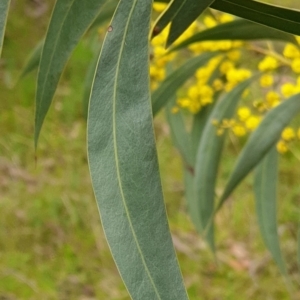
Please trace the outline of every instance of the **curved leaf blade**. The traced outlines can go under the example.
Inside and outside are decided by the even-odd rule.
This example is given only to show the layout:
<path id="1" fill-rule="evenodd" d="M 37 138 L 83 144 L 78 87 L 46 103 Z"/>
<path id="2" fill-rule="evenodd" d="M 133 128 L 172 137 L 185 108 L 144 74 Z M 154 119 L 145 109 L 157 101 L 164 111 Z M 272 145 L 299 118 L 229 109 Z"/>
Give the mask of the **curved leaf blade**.
<path id="1" fill-rule="evenodd" d="M 216 41 L 221 40 L 247 40 L 270 39 L 279 40 L 292 43 L 298 45 L 296 38 L 292 35 L 284 32 L 243 19 L 235 20 L 231 22 L 225 23 L 209 29 L 200 32 L 187 39 L 181 43 L 172 48 L 171 51 L 178 50 L 186 47 L 191 44 L 198 42 L 210 40 Z"/>
<path id="2" fill-rule="evenodd" d="M 41 56 L 42 51 L 44 44 L 44 40 L 41 40 L 34 48 L 29 55 L 22 70 L 20 75 L 19 76 L 19 80 L 21 79 L 33 71 L 38 68 Z"/>
<path id="3" fill-rule="evenodd" d="M 276 6 L 263 3 L 251 0 L 216 0 L 210 7 L 224 12 L 229 13 L 248 20 L 273 28 L 296 35 L 300 35 L 300 11 L 288 9 L 283 7 Z"/>
<path id="4" fill-rule="evenodd" d="M 88 1 L 74 0 L 57 0 L 53 12 L 47 33 L 40 61 L 37 84 L 35 121 L 35 130 L 34 139 L 36 148 L 39 135 L 44 119 L 51 104 L 56 88 L 64 67 L 71 54 L 79 40 L 94 20 L 98 14 L 100 9 L 106 0 L 92 0 Z"/>
<path id="5" fill-rule="evenodd" d="M 110 248 L 121 275 L 127 287 L 132 299 L 179 299 L 187 299 L 168 226 L 159 174 L 153 127 L 149 85 L 149 52 L 148 37 L 152 4 L 152 0 L 121 0 L 111 24 L 112 30 L 107 33 L 98 64 L 91 95 L 88 120 L 88 153 L 90 169 L 94 190 L 99 208 L 103 226 Z"/>
<path id="6" fill-rule="evenodd" d="M 207 63 L 213 57 L 220 54 L 219 52 L 214 52 L 210 53 L 205 53 L 199 56 L 190 59 L 183 65 L 169 75 L 152 94 L 152 99 L 153 115 L 155 116 L 159 111 L 176 93 L 179 87 L 181 87 L 187 80 L 190 77 L 194 74 L 197 69 Z"/>
<path id="7" fill-rule="evenodd" d="M 256 209 L 260 231 L 264 242 L 266 246 L 272 255 L 280 270 L 283 275 L 287 275 L 286 266 L 282 256 L 279 239 L 277 225 L 277 204 L 276 206 L 277 196 L 276 194 L 278 178 L 278 153 L 275 147 L 273 147 L 258 166 L 255 171 L 254 182 L 254 191 L 255 195 Z"/>
<path id="8" fill-rule="evenodd" d="M 199 222 L 202 228 L 200 230 L 205 233 L 206 237 L 211 248 L 214 250 L 214 228 L 212 220 L 214 211 L 215 195 L 215 189 L 218 170 L 221 155 L 225 140 L 225 134 L 218 136 L 216 128 L 213 124 L 213 120 L 231 119 L 235 111 L 237 105 L 244 91 L 249 85 L 255 77 L 253 77 L 241 83 L 219 101 L 214 108 L 205 127 L 199 144 L 196 158 L 194 187 L 195 191 L 195 208 L 198 213 Z"/>
<path id="9" fill-rule="evenodd" d="M 181 4 L 178 10 L 174 16 L 172 20 L 170 30 L 167 41 L 167 48 L 197 19 L 198 15 L 199 16 L 203 13 L 205 9 L 211 5 L 215 0 L 203 0 L 199 1 L 191 0 L 181 0 Z"/>
<path id="10" fill-rule="evenodd" d="M 3 43 L 5 30 L 8 13 L 10 2 L 10 0 L 1 0 L 0 5 L 0 58 L 1 56 L 2 49 Z"/>
<path id="11" fill-rule="evenodd" d="M 259 126 L 251 135 L 238 158 L 233 171 L 229 179 L 219 203 L 218 208 L 219 210 L 228 197 L 237 186 L 246 176 L 262 159 L 276 143 L 280 137 L 281 133 L 284 128 L 290 121 L 300 110 L 300 95 L 298 94 L 291 97 L 287 100 L 268 112 Z"/>
<path id="12" fill-rule="evenodd" d="M 172 140 L 180 153 L 187 168 L 192 168 L 193 164 L 192 163 L 192 159 L 190 146 L 190 140 L 187 130 L 186 132 L 182 111 L 180 111 L 176 113 L 172 113 L 172 109 L 175 104 L 176 106 L 176 97 L 166 105 L 166 111 L 165 109 L 166 116 L 170 129 Z"/>

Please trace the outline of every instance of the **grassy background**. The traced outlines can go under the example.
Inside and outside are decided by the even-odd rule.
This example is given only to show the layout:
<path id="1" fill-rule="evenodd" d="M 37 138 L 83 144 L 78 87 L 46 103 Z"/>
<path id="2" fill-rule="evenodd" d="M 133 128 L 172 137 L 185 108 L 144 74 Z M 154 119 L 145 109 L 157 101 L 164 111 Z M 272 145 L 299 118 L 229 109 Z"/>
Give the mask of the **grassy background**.
<path id="1" fill-rule="evenodd" d="M 24 61 L 30 50 L 45 33 L 48 20 L 53 1 L 13 1 L 8 24 L 2 58 L 0 62 L 0 203 L 0 300 L 27 299 L 81 299 L 129 299 L 112 259 L 103 234 L 89 178 L 86 155 L 85 120 L 82 116 L 82 81 L 92 54 L 88 36 L 76 49 L 62 79 L 43 129 L 39 145 L 37 164 L 34 157 L 33 140 L 34 99 L 36 74 L 31 74 L 12 88 Z M 186 285 L 191 299 L 227 300 L 262 299 L 291 299 L 274 263 L 263 245 L 257 226 L 252 193 L 252 177 L 248 178 L 236 191 L 217 219 L 217 244 L 219 261 L 217 265 L 202 239 L 196 233 L 186 211 L 180 158 L 169 137 L 169 130 L 162 114 L 155 121 L 160 164 L 168 214 L 175 245 Z M 281 159 L 281 169 L 279 195 L 279 230 L 291 277 L 295 285 L 294 298 L 299 299 L 299 275 L 296 258 L 296 234 L 299 217 L 300 189 L 298 182 L 300 174 L 299 161 L 290 154 Z M 232 168 L 237 152 L 236 148 L 229 142 L 223 157 L 219 183 L 222 188 Z M 294 5 L 292 1 L 286 1 L 284 5 Z M 295 152 L 300 158 L 300 150 Z"/>

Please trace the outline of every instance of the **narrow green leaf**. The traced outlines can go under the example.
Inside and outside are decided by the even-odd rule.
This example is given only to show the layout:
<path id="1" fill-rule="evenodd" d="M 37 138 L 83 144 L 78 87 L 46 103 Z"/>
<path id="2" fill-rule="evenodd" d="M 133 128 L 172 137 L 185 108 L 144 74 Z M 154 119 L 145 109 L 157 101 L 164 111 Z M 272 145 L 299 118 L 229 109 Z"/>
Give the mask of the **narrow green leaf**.
<path id="1" fill-rule="evenodd" d="M 300 110 L 300 95 L 298 94 L 293 96 L 270 111 L 268 112 L 259 126 L 251 135 L 241 153 L 239 156 L 233 171 L 229 179 L 218 206 L 219 210 L 228 197 L 236 187 L 245 177 L 263 158 L 268 151 L 275 145 L 279 138 L 283 129 Z"/>
<path id="2" fill-rule="evenodd" d="M 31 52 L 28 57 L 23 68 L 19 77 L 19 81 L 21 79 L 37 68 L 38 68 L 44 44 L 44 40 L 41 40 L 35 47 Z M 92 24 L 89 29 L 92 29 L 100 26 L 111 18 L 115 9 L 117 4 L 117 0 L 111 1 L 113 0 L 109 1 L 104 5 L 99 14 L 95 20 Z"/>
<path id="3" fill-rule="evenodd" d="M 172 20 L 170 30 L 167 41 L 167 47 L 169 47 L 187 28 L 196 20 L 198 16 L 202 14 L 204 10 L 212 4 L 216 0 L 180 0 L 181 4 L 178 10 L 174 16 Z"/>
<path id="4" fill-rule="evenodd" d="M 202 233 L 202 225 L 200 221 L 197 209 L 198 209 L 197 205 L 197 201 L 195 201 L 194 177 L 194 170 L 185 168 L 184 169 L 183 171 L 184 177 L 185 197 L 187 204 L 189 215 L 196 229 L 199 233 Z"/>
<path id="5" fill-rule="evenodd" d="M 99 13 L 100 9 L 106 0 L 92 0 L 88 1 L 76 0 L 57 0 L 54 8 L 43 48 L 38 75 L 37 86 L 35 122 L 35 146 L 37 146 L 38 137 L 45 117 L 50 106 L 59 80 L 64 67 L 69 57 L 84 33 L 89 27 Z"/>
<path id="6" fill-rule="evenodd" d="M 182 4 L 182 1 L 180 0 L 174 0 L 172 1 L 161 1 L 164 2 L 169 2 L 169 4 L 162 14 L 159 16 L 154 25 L 152 31 L 152 38 L 154 37 L 164 30 L 174 17 L 180 8 Z"/>
<path id="7" fill-rule="evenodd" d="M 33 71 L 38 68 L 42 51 L 44 44 L 44 40 L 41 40 L 34 48 L 29 55 L 27 59 L 19 77 L 19 81 L 21 79 Z"/>
<path id="8" fill-rule="evenodd" d="M 240 84 L 222 98 L 219 101 L 214 108 L 204 129 L 199 145 L 196 159 L 195 170 L 195 179 L 194 183 L 195 193 L 195 199 L 196 203 L 195 207 L 198 213 L 199 222 L 201 226 L 202 231 L 206 230 L 207 239 L 211 248 L 214 249 L 214 227 L 211 221 L 214 210 L 215 189 L 218 170 L 221 155 L 225 139 L 225 134 L 218 136 L 216 127 L 213 123 L 213 120 L 231 119 L 235 111 L 237 105 L 244 91 L 249 85 L 255 77 L 253 77 Z"/>
<path id="9" fill-rule="evenodd" d="M 106 35 L 96 72 L 90 101 L 88 121 L 88 151 L 89 163 L 93 186 L 100 212 L 103 226 L 110 248 L 118 268 L 132 298 L 138 300 L 143 299 L 178 300 L 187 299 L 170 234 L 165 209 L 159 173 L 154 134 L 149 85 L 149 49 L 148 38 L 152 5 L 152 0 L 121 0 L 111 24 L 111 30 Z"/>
<path id="10" fill-rule="evenodd" d="M 85 79 L 83 89 L 82 105 L 83 115 L 87 120 L 89 103 L 91 93 L 92 85 L 93 85 L 94 77 L 98 62 L 100 48 L 99 46 L 99 51 L 95 51 L 93 58 L 88 67 L 87 74 L 86 72 Z"/>
<path id="11" fill-rule="evenodd" d="M 176 97 L 173 97 L 172 101 L 169 101 L 167 105 L 166 106 L 166 116 L 170 129 L 172 140 L 179 151 L 187 168 L 191 168 L 193 167 L 192 160 L 190 145 L 190 141 L 188 133 L 186 130 L 183 115 L 181 109 L 180 111 L 176 113 L 172 113 L 172 109 L 176 104 Z"/>
<path id="12" fill-rule="evenodd" d="M 0 3 L 0 58 L 1 56 L 1 55 L 3 44 L 5 30 L 8 13 L 10 2 L 10 0 L 1 0 Z"/>
<path id="13" fill-rule="evenodd" d="M 277 227 L 277 194 L 278 170 L 278 153 L 275 147 L 273 147 L 256 168 L 254 180 L 254 188 L 256 205 L 256 209 L 260 231 L 264 242 L 266 246 L 271 253 L 280 270 L 283 275 L 287 275 L 286 266 L 282 256 Z"/>
<path id="14" fill-rule="evenodd" d="M 159 111 L 169 100 L 171 98 L 175 95 L 179 87 L 181 87 L 188 79 L 188 78 L 192 76 L 198 68 L 206 64 L 209 60 L 215 56 L 221 54 L 218 52 L 214 52 L 210 53 L 205 53 L 199 56 L 190 59 L 183 65 L 176 70 L 171 73 L 160 85 L 153 93 L 152 97 L 153 111 L 154 117 Z"/>
<path id="15" fill-rule="evenodd" d="M 300 11 L 267 4 L 251 0 L 216 0 L 210 7 L 224 12 L 232 14 L 245 19 L 286 32 L 296 35 L 300 35 Z"/>
<path id="16" fill-rule="evenodd" d="M 238 20 L 235 20 L 231 22 L 225 23 L 209 29 L 200 32 L 187 39 L 181 43 L 172 48 L 171 51 L 178 50 L 186 47 L 191 44 L 203 41 L 212 40 L 216 41 L 221 40 L 252 40 L 263 39 L 280 40 L 298 45 L 296 38 L 292 35 L 287 33 L 249 21 L 247 20 L 242 19 Z"/>

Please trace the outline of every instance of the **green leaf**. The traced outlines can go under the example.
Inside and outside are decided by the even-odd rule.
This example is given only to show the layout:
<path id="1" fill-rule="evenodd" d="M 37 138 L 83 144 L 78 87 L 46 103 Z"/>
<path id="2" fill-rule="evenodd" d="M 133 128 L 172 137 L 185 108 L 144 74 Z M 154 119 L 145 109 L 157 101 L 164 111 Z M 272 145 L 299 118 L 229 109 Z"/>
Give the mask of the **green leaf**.
<path id="1" fill-rule="evenodd" d="M 93 58 L 88 67 L 88 69 L 86 74 L 83 88 L 82 107 L 84 117 L 87 119 L 88 115 L 88 111 L 89 101 L 91 93 L 91 89 L 93 84 L 95 72 L 97 67 L 99 55 L 99 51 L 95 51 Z"/>
<path id="2" fill-rule="evenodd" d="M 41 40 L 35 47 L 31 52 L 28 57 L 23 68 L 19 77 L 19 81 L 21 79 L 37 68 L 38 68 L 44 44 L 44 40 Z M 106 2 L 99 14 L 95 20 L 92 24 L 89 29 L 92 29 L 100 26 L 111 18 L 115 9 L 117 4 L 116 0 L 112 1 L 113 0 Z"/>
<path id="3" fill-rule="evenodd" d="M 298 45 L 296 38 L 293 35 L 252 22 L 242 19 L 238 20 L 235 20 L 231 22 L 225 23 L 209 29 L 200 32 L 187 39 L 181 43 L 172 48 L 171 51 L 178 50 L 186 47 L 191 44 L 203 41 L 212 40 L 216 41 L 221 40 L 246 40 L 269 39 L 280 40 Z"/>
<path id="4" fill-rule="evenodd" d="M 19 77 L 19 81 L 21 79 L 33 71 L 37 68 L 38 68 L 41 56 L 42 51 L 44 44 L 44 40 L 41 40 L 34 48 L 29 55 L 27 59 Z"/>
<path id="5" fill-rule="evenodd" d="M 106 0 L 91 0 L 87 1 L 75 0 L 57 0 L 54 8 L 43 48 L 38 75 L 37 86 L 35 122 L 35 147 L 36 147 L 40 131 L 45 117 L 50 106 L 59 80 L 66 62 L 82 36 L 99 13 L 100 9 Z"/>
<path id="6" fill-rule="evenodd" d="M 10 2 L 10 0 L 1 0 L 0 3 L 0 58 L 1 56 L 2 49 L 3 43 L 5 30 L 8 13 Z"/>
<path id="7" fill-rule="evenodd" d="M 233 171 L 229 179 L 218 206 L 219 210 L 228 197 L 236 187 L 245 177 L 263 158 L 276 143 L 279 139 L 283 129 L 300 110 L 300 94 L 291 97 L 267 113 L 259 126 L 251 135 L 241 153 L 239 156 Z"/>
<path id="8" fill-rule="evenodd" d="M 199 56 L 190 59 L 183 65 L 176 70 L 171 73 L 160 85 L 153 93 L 152 97 L 153 109 L 153 115 L 156 115 L 160 109 L 164 107 L 169 100 L 171 98 L 175 95 L 179 87 L 181 87 L 188 79 L 188 78 L 192 76 L 198 68 L 206 64 L 209 60 L 215 56 L 221 54 L 218 52 L 213 52 L 211 53 L 205 53 Z"/>
<path id="9" fill-rule="evenodd" d="M 261 232 L 264 243 L 271 253 L 280 270 L 283 275 L 287 275 L 286 266 L 282 256 L 277 227 L 277 204 L 276 206 L 277 196 L 276 194 L 278 178 L 278 154 L 275 146 L 273 147 L 256 168 L 254 180 L 254 188 L 257 214 L 260 231 Z"/>
<path id="10" fill-rule="evenodd" d="M 244 91 L 249 85 L 255 77 L 253 77 L 241 83 L 221 99 L 219 101 L 214 108 L 204 129 L 198 148 L 195 167 L 195 179 L 194 183 L 196 204 L 194 206 L 198 214 L 199 222 L 201 225 L 201 231 L 206 231 L 206 237 L 211 248 L 214 250 L 214 228 L 212 220 L 214 209 L 215 189 L 218 170 L 220 159 L 224 144 L 225 138 L 225 134 L 218 136 L 216 127 L 213 123 L 213 120 L 231 119 L 236 109 L 236 107 Z"/>
<path id="11" fill-rule="evenodd" d="M 170 129 L 172 140 L 179 151 L 187 168 L 192 168 L 193 164 L 191 158 L 192 160 L 190 145 L 190 141 L 188 133 L 185 128 L 184 118 L 183 117 L 182 110 L 180 110 L 176 113 L 172 113 L 172 109 L 176 104 L 176 97 L 173 97 L 172 101 L 169 101 L 166 107 L 166 116 Z"/>
<path id="12" fill-rule="evenodd" d="M 245 19 L 283 31 L 296 35 L 300 35 L 300 11 L 294 10 L 272 5 L 267 4 L 251 0 L 216 0 L 210 7 L 224 12 L 232 14 Z"/>
<path id="13" fill-rule="evenodd" d="M 152 38 L 158 34 L 171 22 L 171 26 L 170 31 L 167 42 L 167 46 L 171 45 L 175 41 L 192 23 L 214 0 L 204 0 L 200 1 L 190 0 L 172 0 L 166 9 L 160 16 L 155 23 L 153 27 L 152 34 Z M 167 1 L 161 1 L 164 2 L 169 2 Z"/>
<path id="14" fill-rule="evenodd" d="M 160 179 L 153 127 L 149 83 L 149 49 L 148 38 L 152 5 L 152 0 L 126 0 L 120 2 L 111 24 L 112 28 L 107 34 L 102 49 L 94 80 L 90 102 L 88 120 L 88 155 L 93 186 L 100 212 L 103 226 L 112 254 L 122 277 L 132 298 L 137 300 L 144 299 L 178 300 L 187 299 L 186 293 L 173 246 L 167 220 Z"/>
<path id="15" fill-rule="evenodd" d="M 202 14 L 204 10 L 212 4 L 214 0 L 179 0 L 176 2 L 180 2 L 180 5 L 176 13 L 172 19 L 170 30 L 167 41 L 167 47 L 169 47 L 187 28 L 196 20 L 198 16 Z M 173 3 L 177 1 L 175 0 Z"/>

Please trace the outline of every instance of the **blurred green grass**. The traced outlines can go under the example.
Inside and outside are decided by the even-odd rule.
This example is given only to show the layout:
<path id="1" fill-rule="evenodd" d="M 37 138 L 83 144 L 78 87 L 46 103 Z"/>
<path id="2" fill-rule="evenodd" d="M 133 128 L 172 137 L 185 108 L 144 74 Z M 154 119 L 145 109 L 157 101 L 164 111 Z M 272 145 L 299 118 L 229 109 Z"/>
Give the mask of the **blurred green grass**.
<path id="1" fill-rule="evenodd" d="M 94 199 L 89 176 L 86 156 L 85 121 L 82 115 L 82 84 L 92 53 L 87 38 L 79 44 L 66 69 L 41 135 L 36 162 L 33 146 L 33 133 L 35 81 L 36 73 L 27 77 L 11 89 L 26 56 L 45 31 L 52 1 L 47 1 L 50 7 L 45 15 L 35 19 L 25 14 L 27 2 L 15 4 L 11 9 L 0 68 L 0 212 L 0 300 L 29 299 L 81 299 L 129 299 L 128 295 L 111 257 L 101 226 L 97 207 Z M 263 245 L 258 230 L 254 209 L 251 176 L 240 186 L 217 218 L 217 242 L 219 262 L 216 266 L 211 254 L 202 239 L 198 236 L 189 219 L 184 198 L 180 157 L 172 145 L 164 117 L 161 113 L 155 121 L 160 165 L 168 215 L 174 241 L 184 278 L 191 300 L 202 299 L 224 300 L 269 299 L 291 299 L 278 270 Z M 288 155 L 281 159 L 281 170 L 279 196 L 279 219 L 282 244 L 293 282 L 299 282 L 299 274 L 296 262 L 296 234 L 299 217 L 300 189 L 298 182 L 300 174 L 299 162 L 294 156 Z M 224 185 L 233 166 L 239 145 L 228 142 L 223 158 L 219 180 L 220 190 Z M 294 292 L 295 299 L 300 298 L 299 292 Z"/>

